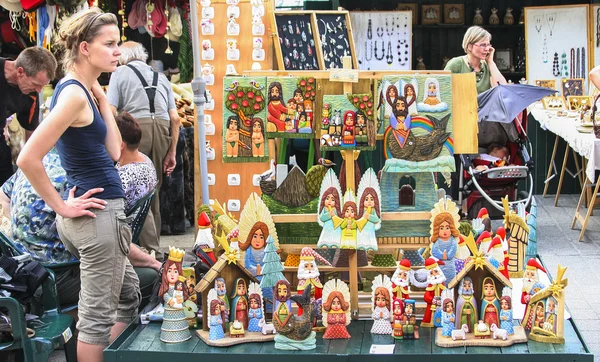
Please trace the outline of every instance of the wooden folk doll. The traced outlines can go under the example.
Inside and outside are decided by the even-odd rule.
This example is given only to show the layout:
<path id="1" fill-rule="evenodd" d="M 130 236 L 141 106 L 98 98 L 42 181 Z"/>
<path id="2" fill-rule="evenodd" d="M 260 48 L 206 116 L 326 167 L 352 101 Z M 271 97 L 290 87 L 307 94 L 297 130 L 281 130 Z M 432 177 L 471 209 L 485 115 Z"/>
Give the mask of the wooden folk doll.
<path id="1" fill-rule="evenodd" d="M 292 306 L 290 298 L 291 296 L 291 289 L 290 285 L 288 281 L 284 279 L 277 281 L 277 282 L 273 289 L 274 297 L 273 319 L 273 323 L 277 323 L 281 327 L 285 326 L 292 315 Z"/>
<path id="2" fill-rule="evenodd" d="M 442 316 L 442 336 L 447 337 L 451 337 L 452 333 L 454 329 L 455 322 L 454 303 L 451 298 L 445 298 L 442 304 L 443 311 Z"/>
<path id="3" fill-rule="evenodd" d="M 424 316 L 422 321 L 421 326 L 426 327 L 441 326 L 441 299 L 442 291 L 446 289 L 444 282 L 446 279 L 437 261 L 432 258 L 428 258 L 425 262 L 425 267 L 428 271 L 427 284 L 424 296 L 424 300 L 427 304 Z M 434 316 L 439 316 L 439 320 L 434 320 Z"/>
<path id="4" fill-rule="evenodd" d="M 356 249 L 357 245 L 357 232 L 360 227 L 362 232 L 362 227 L 365 223 L 365 221 L 358 223 L 357 210 L 354 196 L 352 190 L 348 190 L 344 196 L 344 204 L 342 208 L 342 214 L 343 218 L 338 217 L 334 217 L 334 226 L 341 229 L 341 249 Z"/>
<path id="5" fill-rule="evenodd" d="M 175 302 L 172 307 L 176 309 L 180 309 L 183 308 L 183 303 L 185 299 L 187 299 L 184 295 L 184 290 L 188 291 L 185 287 L 185 282 L 186 278 L 184 276 L 180 276 L 175 284 L 175 289 L 173 293 L 173 299 L 175 299 Z"/>
<path id="6" fill-rule="evenodd" d="M 324 288 L 319 279 L 320 273 L 315 259 L 317 259 L 325 264 L 330 265 L 328 261 L 309 247 L 305 247 L 301 249 L 300 260 L 300 264 L 298 268 L 297 275 L 298 280 L 297 291 L 301 295 L 309 284 L 311 287 L 311 300 L 314 305 L 320 304 Z M 302 309 L 300 306 L 298 315 L 302 315 Z"/>
<path id="7" fill-rule="evenodd" d="M 332 167 L 327 172 L 322 182 L 320 192 L 320 198 L 317 222 L 323 227 L 318 242 L 317 247 L 335 248 L 339 248 L 341 244 L 341 229 L 334 226 L 334 219 L 341 215 L 340 205 L 341 201 L 341 187 L 338 179 Z"/>
<path id="8" fill-rule="evenodd" d="M 410 299 L 406 299 L 402 302 L 404 303 L 404 312 L 402 316 L 402 321 L 403 339 L 419 339 L 419 335 L 418 328 L 420 328 L 416 325 L 415 306 L 415 300 Z"/>
<path id="9" fill-rule="evenodd" d="M 313 105 L 312 101 L 307 99 L 308 100 L 304 100 L 304 105 L 307 121 L 308 123 L 307 128 L 308 126 L 311 130 L 313 126 L 313 121 L 314 117 L 313 112 Z"/>
<path id="10" fill-rule="evenodd" d="M 176 294 L 180 294 L 175 285 L 179 282 L 179 277 L 183 276 L 182 269 L 182 260 L 185 252 L 179 248 L 170 247 L 168 258 L 163 267 L 162 280 L 158 295 L 163 301 L 165 308 L 170 308 L 175 309 L 177 304 L 178 305 L 188 298 L 186 288 L 182 288 L 181 293 L 183 297 L 181 302 L 178 303 Z M 182 309 L 182 306 L 177 307 Z"/>
<path id="11" fill-rule="evenodd" d="M 406 100 L 404 96 L 399 96 L 396 100 L 390 116 L 390 127 L 393 131 L 394 136 L 402 149 L 409 135 L 412 122 L 411 117 L 407 108 L 407 104 Z"/>
<path id="12" fill-rule="evenodd" d="M 458 245 L 457 239 L 459 235 L 455 220 L 450 212 L 441 212 L 435 216 L 433 223 L 433 232 L 431 238 L 432 245 L 431 250 L 431 255 L 437 259 L 442 261 L 445 263 L 441 267 L 447 282 L 450 282 L 456 276 L 456 269 L 454 259 L 457 251 Z"/>
<path id="13" fill-rule="evenodd" d="M 405 258 L 399 263 L 397 268 L 392 277 L 392 288 L 394 298 L 403 299 L 409 299 L 409 273 L 411 269 L 411 265 L 410 260 Z"/>
<path id="14" fill-rule="evenodd" d="M 245 256 L 245 261 L 244 265 L 246 269 L 256 276 L 260 276 L 263 262 L 264 252 L 266 244 L 266 240 L 269 235 L 269 227 L 264 223 L 258 220 L 254 225 L 248 234 L 246 240 L 239 243 L 240 249 L 246 251 Z"/>
<path id="15" fill-rule="evenodd" d="M 500 305 L 499 299 L 497 293 L 495 283 L 491 277 L 486 277 L 481 285 L 483 286 L 482 291 L 480 315 L 480 319 L 484 321 L 489 327 L 493 324 L 500 325 L 499 321 Z"/>
<path id="16" fill-rule="evenodd" d="M 224 321 L 228 321 L 230 314 L 230 303 L 227 294 L 225 279 L 220 277 L 215 279 L 214 290 L 216 291 L 217 297 L 222 303 L 224 311 L 223 318 Z M 224 322 L 223 327 L 224 333 L 226 330 L 226 323 Z"/>
<path id="17" fill-rule="evenodd" d="M 467 325 L 469 333 L 472 333 L 478 320 L 478 304 L 474 292 L 473 283 L 471 277 L 465 276 L 459 284 L 458 295 L 456 306 L 456 319 L 455 328 L 460 329 L 463 325 Z"/>
<path id="18" fill-rule="evenodd" d="M 367 122 L 365 114 L 363 111 L 360 110 L 356 112 L 356 118 L 355 137 L 357 146 L 368 146 L 368 135 Z"/>
<path id="19" fill-rule="evenodd" d="M 248 320 L 248 303 L 246 282 L 243 278 L 238 278 L 235 283 L 235 292 L 231 295 L 232 302 L 230 310 L 230 322 L 238 321 L 242 324 L 244 329 L 247 330 L 249 321 Z"/>
<path id="20" fill-rule="evenodd" d="M 527 306 L 532 296 L 541 290 L 546 286 L 539 282 L 539 271 L 546 273 L 546 271 L 541 265 L 535 258 L 531 258 L 527 263 L 524 273 L 523 278 L 523 285 L 521 299 L 521 303 Z M 533 309 L 529 315 L 527 313 L 527 307 L 524 315 L 523 320 L 527 320 L 526 329 L 530 329 L 531 322 L 533 319 Z"/>
<path id="21" fill-rule="evenodd" d="M 507 331 L 508 335 L 513 335 L 514 333 L 513 319 L 512 308 L 511 295 L 512 293 L 510 288 L 506 287 L 503 290 L 503 295 L 500 299 L 500 304 L 501 310 L 499 315 L 500 319 L 500 327 L 498 327 Z"/>
<path id="22" fill-rule="evenodd" d="M 358 194 L 359 206 L 358 215 L 361 215 L 357 223 L 359 227 L 357 234 L 357 249 L 361 250 L 374 251 L 378 250 L 377 240 L 375 231 L 381 229 L 381 211 L 380 207 L 381 193 L 377 176 L 373 170 L 369 168 L 362 177 L 358 187 Z"/>
<path id="23" fill-rule="evenodd" d="M 260 323 L 264 319 L 262 291 L 258 283 L 251 283 L 249 287 L 249 294 L 248 301 L 249 305 L 248 318 L 249 316 L 248 332 L 261 332 L 262 330 Z"/>
<path id="24" fill-rule="evenodd" d="M 342 145 L 355 145 L 355 111 L 346 111 L 344 114 L 344 118 L 342 130 Z"/>
<path id="25" fill-rule="evenodd" d="M 333 279 L 325 284 L 323 294 L 324 301 L 323 306 L 323 325 L 327 328 L 322 338 L 327 339 L 347 339 L 351 337 L 347 330 L 347 325 L 351 322 L 349 301 L 350 299 L 350 294 L 348 286 L 342 281 L 338 279 Z"/>
<path id="26" fill-rule="evenodd" d="M 238 155 L 239 143 L 238 145 L 239 139 L 239 122 L 237 116 L 230 116 L 227 121 L 226 126 L 225 140 L 226 144 L 226 157 L 237 157 Z"/>
<path id="27" fill-rule="evenodd" d="M 253 118 L 252 123 L 252 153 L 253 157 L 261 157 L 265 156 L 265 145 L 264 130 L 264 126 L 263 121 L 259 118 Z"/>
<path id="28" fill-rule="evenodd" d="M 374 321 L 371 331 L 372 334 L 381 334 L 388 335 L 392 334 L 390 305 L 391 297 L 391 288 L 392 284 L 390 278 L 385 275 L 379 275 L 374 278 L 372 286 L 372 314 L 371 316 Z"/>
<path id="29" fill-rule="evenodd" d="M 398 339 L 404 339 L 404 332 L 405 322 L 403 316 L 403 301 L 394 297 L 392 306 L 393 316 L 393 329 L 392 334 L 393 338 Z"/>
<path id="30" fill-rule="evenodd" d="M 216 340 L 221 339 L 225 337 L 224 332 L 226 318 L 225 317 L 224 305 L 222 301 L 218 299 L 214 299 L 210 301 L 210 305 L 209 312 L 210 310 L 209 326 L 209 340 Z"/>

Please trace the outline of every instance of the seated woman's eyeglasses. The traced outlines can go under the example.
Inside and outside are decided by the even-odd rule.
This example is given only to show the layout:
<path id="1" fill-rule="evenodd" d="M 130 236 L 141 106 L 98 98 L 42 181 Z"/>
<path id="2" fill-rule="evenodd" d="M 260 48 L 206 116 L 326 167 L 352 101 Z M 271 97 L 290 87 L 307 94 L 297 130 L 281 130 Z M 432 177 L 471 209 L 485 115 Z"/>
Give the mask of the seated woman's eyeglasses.
<path id="1" fill-rule="evenodd" d="M 473 44 L 473 45 L 483 48 L 488 48 L 492 45 L 489 43 L 484 43 L 478 44 L 477 43 Z"/>

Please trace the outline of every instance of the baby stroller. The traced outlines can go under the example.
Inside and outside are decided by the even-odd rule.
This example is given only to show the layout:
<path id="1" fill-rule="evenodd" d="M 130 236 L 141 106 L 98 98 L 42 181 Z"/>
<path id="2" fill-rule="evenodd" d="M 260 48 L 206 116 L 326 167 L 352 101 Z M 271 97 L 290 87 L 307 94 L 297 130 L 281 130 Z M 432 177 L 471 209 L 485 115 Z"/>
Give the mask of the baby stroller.
<path id="1" fill-rule="evenodd" d="M 533 178 L 530 172 L 534 164 L 530 158 L 531 150 L 531 145 L 524 130 L 527 126 L 527 113 L 525 109 L 512 123 L 506 125 L 512 127 L 493 127 L 496 132 L 506 133 L 493 138 L 497 140 L 508 139 L 505 145 L 508 149 L 510 156 L 509 162 L 505 166 L 491 167 L 483 171 L 478 171 L 474 168 L 478 163 L 477 155 L 460 155 L 459 194 L 459 204 L 463 206 L 463 210 L 469 219 L 475 218 L 482 207 L 486 207 L 491 218 L 501 218 L 504 213 L 501 197 L 509 196 L 509 205 L 513 206 L 519 203 L 525 203 L 526 208 L 530 204 L 533 191 Z M 528 178 L 529 180 L 528 191 L 524 193 L 518 193 L 518 182 Z M 480 152 L 485 154 L 488 144 L 480 143 Z M 508 128 L 508 133 L 504 130 Z"/>
<path id="2" fill-rule="evenodd" d="M 510 206 L 516 208 L 517 204 L 524 204 L 527 209 L 530 205 L 533 192 L 533 177 L 531 171 L 533 167 L 533 163 L 530 157 L 532 149 L 526 133 L 527 125 L 527 112 L 526 107 L 547 95 L 553 94 L 555 90 L 527 85 L 512 84 L 508 85 L 500 85 L 478 95 L 479 111 L 479 153 L 485 153 L 487 147 L 494 143 L 498 143 L 507 147 L 510 155 L 510 160 L 507 164 L 481 171 L 476 170 L 473 161 L 479 155 L 460 155 L 459 185 L 459 203 L 470 220 L 476 217 L 479 210 L 483 207 L 487 207 L 490 218 L 501 218 L 505 212 L 501 201 L 502 197 L 508 196 Z M 518 188 L 519 181 L 529 179 L 527 191 L 519 193 Z"/>

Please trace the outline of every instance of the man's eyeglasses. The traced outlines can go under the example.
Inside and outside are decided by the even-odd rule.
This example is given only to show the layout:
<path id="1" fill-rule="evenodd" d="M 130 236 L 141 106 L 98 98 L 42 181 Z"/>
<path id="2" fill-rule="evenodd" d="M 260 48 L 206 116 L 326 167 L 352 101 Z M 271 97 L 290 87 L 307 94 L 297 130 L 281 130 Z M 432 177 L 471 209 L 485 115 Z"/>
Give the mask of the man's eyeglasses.
<path id="1" fill-rule="evenodd" d="M 473 45 L 483 48 L 488 48 L 492 45 L 490 43 L 486 43 L 478 44 L 477 43 L 473 44 Z"/>

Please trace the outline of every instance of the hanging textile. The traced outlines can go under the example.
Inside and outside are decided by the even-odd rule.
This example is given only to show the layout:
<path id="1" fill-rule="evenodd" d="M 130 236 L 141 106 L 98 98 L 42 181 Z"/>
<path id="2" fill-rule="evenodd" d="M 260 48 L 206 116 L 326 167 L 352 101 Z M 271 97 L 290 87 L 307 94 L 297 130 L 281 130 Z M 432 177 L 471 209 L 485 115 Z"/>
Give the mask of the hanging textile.
<path id="1" fill-rule="evenodd" d="M 194 64 L 190 30 L 189 19 L 183 19 L 182 24 L 182 34 L 179 40 L 180 42 L 180 51 L 178 61 L 178 67 L 180 70 L 180 82 L 185 83 L 191 81 L 193 77 L 193 68 Z"/>

